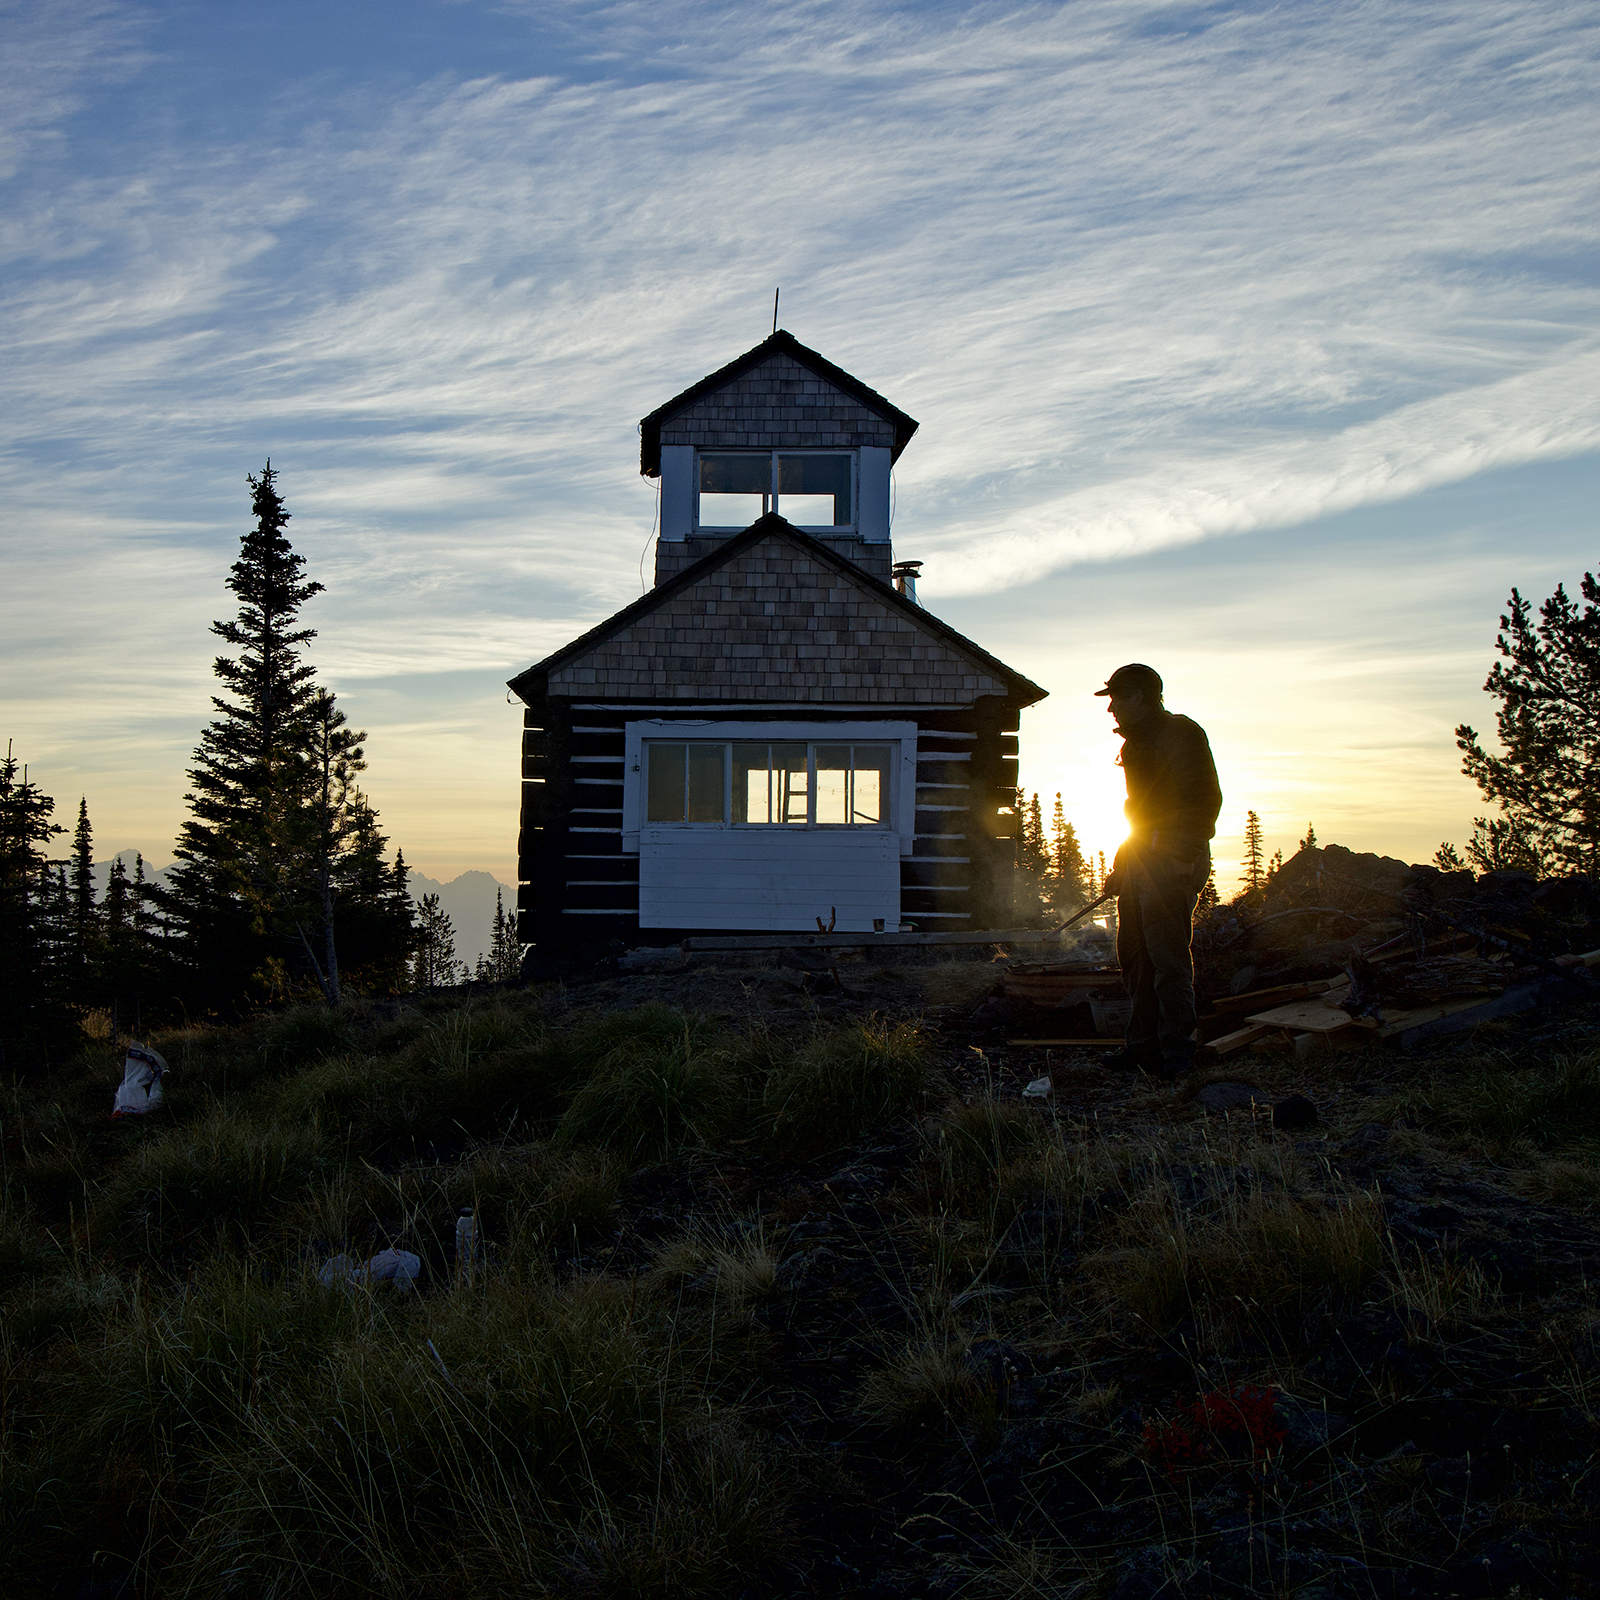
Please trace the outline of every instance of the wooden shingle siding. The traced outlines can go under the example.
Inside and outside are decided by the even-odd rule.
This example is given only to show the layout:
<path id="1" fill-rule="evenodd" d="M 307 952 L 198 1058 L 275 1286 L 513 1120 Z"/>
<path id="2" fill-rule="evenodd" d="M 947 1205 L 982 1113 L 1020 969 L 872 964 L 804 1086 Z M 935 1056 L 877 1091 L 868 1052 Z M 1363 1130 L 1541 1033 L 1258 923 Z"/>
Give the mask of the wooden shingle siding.
<path id="1" fill-rule="evenodd" d="M 777 353 L 715 392 L 698 399 L 660 422 L 661 445 L 689 445 L 704 449 L 852 449 L 864 445 L 892 448 L 896 441 L 894 424 L 787 356 Z"/>
<path id="2" fill-rule="evenodd" d="M 658 539 L 656 551 L 655 584 L 664 583 L 736 535 L 697 535 L 683 540 Z M 824 534 L 812 534 L 812 538 L 844 557 L 881 582 L 888 584 L 892 577 L 893 559 L 891 546 L 887 543 L 868 542 L 856 537 L 834 537 Z"/>
<path id="3" fill-rule="evenodd" d="M 923 632 L 905 611 L 861 584 L 848 584 L 793 542 L 774 535 L 751 547 L 702 579 L 669 596 L 650 613 L 554 666 L 546 690 L 551 697 L 618 698 L 710 703 L 720 700 L 916 705 L 1005 695 L 1009 687 L 931 631 Z"/>

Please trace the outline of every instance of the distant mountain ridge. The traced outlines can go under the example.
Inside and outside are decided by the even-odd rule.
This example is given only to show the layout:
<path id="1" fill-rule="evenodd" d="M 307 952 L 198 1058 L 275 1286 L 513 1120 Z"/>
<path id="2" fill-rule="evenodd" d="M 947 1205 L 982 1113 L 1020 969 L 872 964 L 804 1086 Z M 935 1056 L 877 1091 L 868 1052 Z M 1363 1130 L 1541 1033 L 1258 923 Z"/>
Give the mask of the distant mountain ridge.
<path id="1" fill-rule="evenodd" d="M 485 870 L 470 870 L 447 882 L 432 879 L 415 870 L 408 873 L 408 887 L 414 901 L 420 902 L 424 894 L 438 894 L 441 908 L 450 918 L 454 931 L 457 957 L 471 967 L 475 966 L 479 956 L 486 953 L 490 947 L 497 889 L 502 893 L 504 907 L 508 915 L 515 912 L 516 894 L 514 886 L 502 883 Z"/>

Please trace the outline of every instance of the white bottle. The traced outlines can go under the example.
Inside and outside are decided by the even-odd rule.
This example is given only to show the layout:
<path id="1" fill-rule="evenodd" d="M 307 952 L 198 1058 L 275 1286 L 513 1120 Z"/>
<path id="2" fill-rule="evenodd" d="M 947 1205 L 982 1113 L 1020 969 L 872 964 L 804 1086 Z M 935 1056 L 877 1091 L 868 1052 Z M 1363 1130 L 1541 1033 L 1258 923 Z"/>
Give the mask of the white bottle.
<path id="1" fill-rule="evenodd" d="M 474 1210 L 471 1206 L 463 1206 L 460 1211 L 455 1227 L 455 1253 L 456 1275 L 458 1283 L 470 1284 L 474 1281 L 476 1261 L 478 1253 L 478 1230 Z"/>

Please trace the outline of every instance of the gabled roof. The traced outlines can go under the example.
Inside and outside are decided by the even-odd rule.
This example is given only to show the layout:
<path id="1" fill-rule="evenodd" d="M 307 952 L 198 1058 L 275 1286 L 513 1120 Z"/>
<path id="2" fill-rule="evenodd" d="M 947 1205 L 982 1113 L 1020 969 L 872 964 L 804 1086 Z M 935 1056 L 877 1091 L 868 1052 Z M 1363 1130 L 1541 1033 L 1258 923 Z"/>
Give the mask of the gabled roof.
<path id="1" fill-rule="evenodd" d="M 721 389 L 775 355 L 785 355 L 851 397 L 892 424 L 894 432 L 892 459 L 897 460 L 920 424 L 891 403 L 874 390 L 780 328 L 767 339 L 657 408 L 641 421 L 641 474 L 652 478 L 660 473 L 661 425 L 680 410 Z"/>
<path id="2" fill-rule="evenodd" d="M 712 552 L 508 682 L 508 686 L 530 705 L 542 698 L 550 673 L 630 627 L 762 541 L 776 536 L 794 543 L 820 565 L 828 568 L 951 649 L 961 652 L 1006 686 L 1009 698 L 1024 706 L 1046 697 L 1047 691 L 1009 667 L 931 613 L 818 540 L 800 531 L 776 513 L 768 513 L 742 533 L 723 541 Z"/>

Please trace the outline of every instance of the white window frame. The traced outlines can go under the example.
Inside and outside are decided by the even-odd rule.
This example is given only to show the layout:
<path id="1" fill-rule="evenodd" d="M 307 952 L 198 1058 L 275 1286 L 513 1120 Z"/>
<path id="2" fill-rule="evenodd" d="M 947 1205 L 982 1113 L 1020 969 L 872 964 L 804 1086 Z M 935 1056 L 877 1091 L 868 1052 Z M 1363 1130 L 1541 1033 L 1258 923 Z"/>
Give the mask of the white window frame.
<path id="1" fill-rule="evenodd" d="M 704 523 L 700 516 L 701 493 L 699 464 L 702 455 L 742 455 L 758 457 L 766 453 L 770 458 L 768 502 L 782 515 L 777 486 L 779 456 L 846 456 L 850 464 L 852 519 L 850 523 L 829 525 L 793 524 L 804 532 L 838 537 L 857 534 L 862 522 L 861 504 L 860 458 L 858 449 L 785 448 L 763 451 L 717 448 L 695 449 L 691 478 L 693 528 L 696 532 L 725 533 L 742 531 L 742 527 Z"/>
<path id="2" fill-rule="evenodd" d="M 790 836 L 804 832 L 897 832 L 902 858 L 913 855 L 916 801 L 917 727 L 915 722 L 819 722 L 652 719 L 625 723 L 622 850 L 626 853 L 639 853 L 641 827 L 707 832 L 771 833 Z M 891 759 L 890 828 L 876 828 L 870 824 L 735 824 L 729 821 L 713 823 L 646 823 L 643 813 L 643 746 L 647 739 L 690 743 L 781 742 L 816 744 L 897 744 L 898 760 Z"/>

